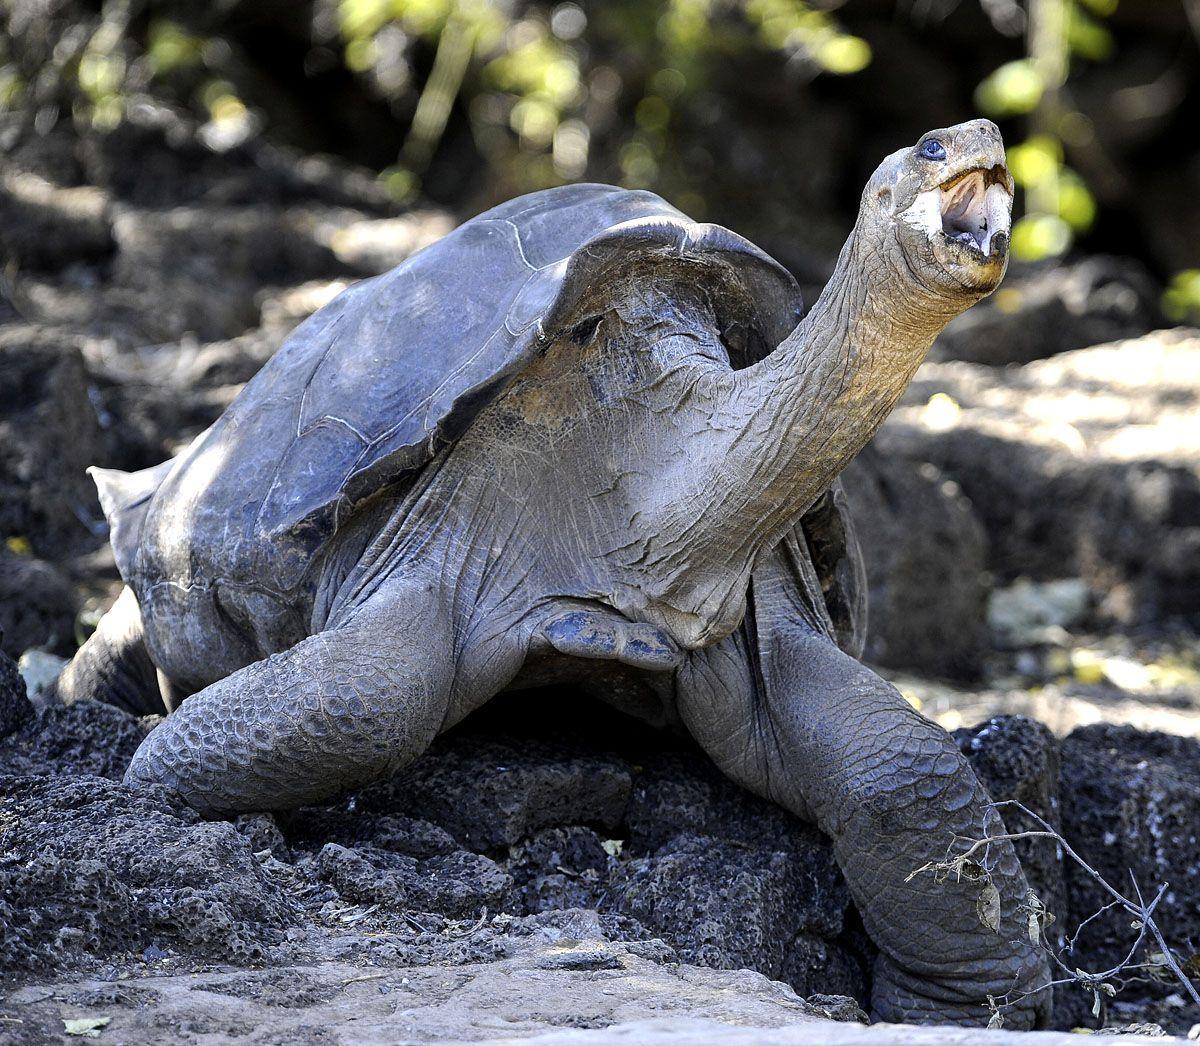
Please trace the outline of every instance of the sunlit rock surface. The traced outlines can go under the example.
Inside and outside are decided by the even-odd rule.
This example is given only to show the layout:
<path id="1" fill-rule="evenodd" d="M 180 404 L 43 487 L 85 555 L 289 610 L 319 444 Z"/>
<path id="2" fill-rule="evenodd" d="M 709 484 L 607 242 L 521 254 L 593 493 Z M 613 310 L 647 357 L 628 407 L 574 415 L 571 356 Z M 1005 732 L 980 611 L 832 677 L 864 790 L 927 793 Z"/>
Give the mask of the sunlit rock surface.
<path id="1" fill-rule="evenodd" d="M 926 364 L 874 444 L 883 452 L 933 464 L 958 483 L 984 522 L 990 542 L 992 568 L 1001 578 L 1085 578 L 1103 619 L 1122 624 L 1146 624 L 1175 616 L 1200 617 L 1200 348 L 1200 332 L 1180 327 L 1132 340 L 1065 353 L 1018 368 L 1001 369 L 959 362 Z"/>

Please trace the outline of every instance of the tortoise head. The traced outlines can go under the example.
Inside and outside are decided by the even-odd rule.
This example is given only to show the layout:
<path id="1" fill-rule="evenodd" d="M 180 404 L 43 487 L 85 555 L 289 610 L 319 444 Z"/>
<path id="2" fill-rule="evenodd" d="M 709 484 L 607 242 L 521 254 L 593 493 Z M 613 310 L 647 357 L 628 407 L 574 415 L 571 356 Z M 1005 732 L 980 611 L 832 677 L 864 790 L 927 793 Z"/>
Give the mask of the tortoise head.
<path id="1" fill-rule="evenodd" d="M 1004 145 L 998 128 L 990 121 L 979 119 L 926 133 L 914 146 L 894 152 L 879 165 L 864 191 L 857 229 L 858 236 L 868 235 L 901 280 L 916 281 L 927 291 L 967 304 L 994 290 L 1004 275 L 1008 258 L 1013 182 L 1005 163 Z"/>

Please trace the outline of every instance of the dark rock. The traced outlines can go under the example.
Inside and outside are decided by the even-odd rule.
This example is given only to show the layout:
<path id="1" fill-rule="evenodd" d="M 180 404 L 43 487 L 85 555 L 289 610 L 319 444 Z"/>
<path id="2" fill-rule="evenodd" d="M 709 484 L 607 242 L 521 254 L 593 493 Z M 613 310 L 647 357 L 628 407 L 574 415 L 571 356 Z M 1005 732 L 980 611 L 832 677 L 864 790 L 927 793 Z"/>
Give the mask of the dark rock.
<path id="1" fill-rule="evenodd" d="M 263 959 L 267 948 L 297 916 L 291 904 L 253 858 L 249 845 L 231 824 L 206 822 L 163 789 L 133 791 L 99 777 L 3 776 L 0 789 L 0 966 L 9 971 L 42 969 L 165 943 L 190 954 L 246 963 Z"/>
<path id="2" fill-rule="evenodd" d="M 953 737 L 996 803 L 1016 801 L 1061 832 L 1060 769 L 1060 743 L 1045 725 L 1023 716 L 996 716 L 980 726 L 956 730 Z M 1059 937 L 1063 929 L 1062 919 L 1067 909 L 1062 858 L 1054 839 L 1037 838 L 1016 841 L 1015 846 L 1031 888 L 1045 907 L 1057 919 L 1050 936 Z M 1042 830 L 1034 820 L 1019 810 L 1006 805 L 999 810 L 1009 832 Z"/>
<path id="3" fill-rule="evenodd" d="M 458 848 L 448 832 L 429 822 L 398 816 L 380 816 L 374 819 L 369 835 L 370 842 L 378 848 L 420 859 L 451 854 Z"/>
<path id="4" fill-rule="evenodd" d="M 1200 941 L 1200 743 L 1193 739 L 1099 723 L 1077 729 L 1062 742 L 1063 778 L 1070 785 L 1063 790 L 1064 836 L 1073 848 L 1118 891 L 1131 890 L 1131 875 L 1149 901 L 1162 884 L 1171 884 L 1156 910 L 1156 920 L 1176 947 Z M 1103 968 L 1120 962 L 1132 943 L 1129 914 L 1115 910 L 1087 925 L 1081 934 L 1074 954 L 1087 957 L 1087 968 Z M 1111 900 L 1081 868 L 1068 861 L 1065 870 L 1069 907 L 1068 932 Z"/>
<path id="5" fill-rule="evenodd" d="M 866 1022 L 858 1003 L 866 1000 L 866 979 L 861 961 L 840 941 L 835 942 L 813 934 L 801 932 L 787 947 L 780 979 L 792 986 L 795 991 L 813 1005 L 822 1005 L 818 999 L 840 999 L 838 1003 L 829 1002 L 831 1019 Z"/>
<path id="6" fill-rule="evenodd" d="M 235 828 L 249 842 L 253 854 L 269 853 L 277 860 L 286 862 L 291 860 L 291 854 L 283 835 L 273 815 L 267 813 L 239 814 L 233 821 Z"/>
<path id="7" fill-rule="evenodd" d="M 956 484 L 931 465 L 910 462 L 869 447 L 843 472 L 845 487 L 864 556 L 870 595 L 865 659 L 884 666 L 909 669 L 942 677 L 978 678 L 986 648 L 987 536 L 972 506 Z"/>
<path id="8" fill-rule="evenodd" d="M 827 844 L 816 828 L 795 818 L 777 805 L 751 794 L 726 778 L 700 752 L 691 749 L 647 754 L 636 775 L 625 820 L 629 833 L 628 850 L 640 856 L 657 852 L 682 833 L 706 836 L 752 847 L 764 847 L 771 850 L 812 852 Z M 829 863 L 834 879 L 838 874 L 830 856 Z"/>
<path id="9" fill-rule="evenodd" d="M 149 730 L 148 725 L 115 706 L 91 701 L 82 701 L 70 706 L 52 705 L 41 710 L 8 736 L 0 740 L 0 772 L 9 774 L 90 775 L 120 781 L 134 753 Z"/>
<path id="10" fill-rule="evenodd" d="M 0 176 L 0 257 L 23 268 L 58 269 L 80 262 L 92 262 L 107 257 L 113 250 L 110 208 L 106 194 L 92 187 L 61 188 L 33 174 L 16 172 Z"/>
<path id="11" fill-rule="evenodd" d="M 552 970 L 564 970 L 584 972 L 600 970 L 619 969 L 623 966 L 618 955 L 611 950 L 602 947 L 580 947 L 548 953 L 538 958 L 536 964 L 538 968 Z"/>
<path id="12" fill-rule="evenodd" d="M 513 848 L 507 868 L 514 881 L 514 897 L 519 909 L 533 913 L 556 909 L 596 908 L 605 888 L 610 859 L 599 837 L 586 827 L 546 829 L 528 841 Z"/>
<path id="13" fill-rule="evenodd" d="M 27 697 L 25 684 L 14 661 L 0 649 L 0 743 L 21 726 L 33 718 L 34 710 Z"/>
<path id="14" fill-rule="evenodd" d="M 950 359 L 990 365 L 1018 364 L 1104 343 L 1142 336 L 1162 324 L 1158 302 L 1161 290 L 1139 262 L 1126 258 L 1095 256 L 1068 263 L 1057 262 L 1011 267 L 1001 290 L 951 322 L 934 344 L 931 359 Z"/>
<path id="15" fill-rule="evenodd" d="M 412 909 L 439 913 L 452 918 L 478 916 L 483 908 L 496 910 L 513 883 L 499 866 L 484 856 L 459 851 L 420 860 L 365 844 L 352 850 L 331 842 L 322 848 L 316 859 L 317 874 L 335 887 L 343 898 L 360 904 L 376 904 L 391 910 Z"/>
<path id="16" fill-rule="evenodd" d="M 77 343 L 35 326 L 19 324 L 0 328 L 0 539 L 13 536 L 26 539 L 36 554 L 53 557 L 95 542 L 105 528 L 94 488 L 85 471 L 89 465 L 104 462 L 104 443 L 97 413 L 89 397 L 89 380 Z"/>
<path id="17" fill-rule="evenodd" d="M 302 156 L 257 138 L 221 151 L 210 147 L 200 137 L 194 124 L 166 107 L 135 104 L 122 122 L 110 131 L 88 130 L 70 144 L 77 176 L 103 188 L 123 202 L 147 208 L 167 208 L 206 202 L 223 205 L 316 203 L 361 209 L 380 216 L 392 213 L 396 206 L 369 172 L 327 157 Z"/>
<path id="18" fill-rule="evenodd" d="M 622 821 L 631 785 L 629 770 L 620 759 L 533 742 L 494 741 L 467 735 L 437 743 L 426 756 L 391 781 L 365 789 L 359 796 L 363 809 L 372 812 L 402 812 L 434 822 L 450 833 L 462 846 L 477 850 L 491 850 L 514 844 L 544 828 L 582 824 L 611 828 Z"/>
<path id="19" fill-rule="evenodd" d="M 312 849 L 318 848 L 326 842 L 335 842 L 347 847 L 354 847 L 366 843 L 382 849 L 416 858 L 422 858 L 453 853 L 458 847 L 452 836 L 432 823 L 398 815 L 371 814 L 343 808 L 317 807 L 281 812 L 276 816 L 289 840 L 295 845 Z"/>
<path id="20" fill-rule="evenodd" d="M 673 948 L 634 918 L 608 909 L 598 912 L 598 922 L 602 930 L 602 936 L 611 941 L 619 941 L 630 945 L 628 951 L 659 964 L 680 962 L 679 957 Z M 530 919 L 545 915 L 553 915 L 552 911 L 529 916 Z"/>
<path id="21" fill-rule="evenodd" d="M 221 208 L 210 205 L 157 212 L 118 208 L 113 230 L 118 249 L 113 269 L 115 281 L 125 287 L 155 295 L 159 303 L 153 315 L 144 318 L 147 340 L 173 341 L 189 332 L 206 341 L 230 338 L 258 324 L 259 314 L 257 299 L 263 285 L 297 283 L 320 276 L 347 272 L 330 248 L 318 242 L 314 232 L 319 216 L 306 210 L 278 210 L 263 207 Z"/>
<path id="22" fill-rule="evenodd" d="M 72 653 L 74 648 L 74 624 L 78 606 L 78 600 L 74 588 L 64 575 L 53 565 L 30 556 L 15 554 L 0 543 L 0 650 L 15 658 L 33 647 L 65 655 Z"/>
<path id="23" fill-rule="evenodd" d="M 680 751 L 650 755 L 636 774 L 626 819 L 629 832 L 627 847 L 631 858 L 610 871 L 611 907 L 633 918 L 669 942 L 684 960 L 723 968 L 748 967 L 792 984 L 801 995 L 814 991 L 863 996 L 865 985 L 861 964 L 840 938 L 851 901 L 827 839 L 811 826 L 733 784 L 696 752 Z"/>
<path id="24" fill-rule="evenodd" d="M 9 280 L 0 274 L 0 324 L 7 324 L 18 320 L 20 315 L 12 301 Z"/>
<path id="25" fill-rule="evenodd" d="M 816 993 L 806 997 L 806 1002 L 811 1006 L 815 1007 L 828 1019 L 844 1022 L 852 1022 L 869 1024 L 870 1020 L 868 1016 L 854 999 L 843 996 Z"/>
<path id="26" fill-rule="evenodd" d="M 721 969 L 753 968 L 777 980 L 782 975 L 789 948 L 801 931 L 814 931 L 828 938 L 840 932 L 846 891 L 839 879 L 824 897 L 817 886 L 829 859 L 828 849 L 813 850 L 807 863 L 801 855 L 742 845 L 702 836 L 681 835 L 652 856 L 632 859 L 613 872 L 613 905 L 668 941 L 685 961 Z"/>

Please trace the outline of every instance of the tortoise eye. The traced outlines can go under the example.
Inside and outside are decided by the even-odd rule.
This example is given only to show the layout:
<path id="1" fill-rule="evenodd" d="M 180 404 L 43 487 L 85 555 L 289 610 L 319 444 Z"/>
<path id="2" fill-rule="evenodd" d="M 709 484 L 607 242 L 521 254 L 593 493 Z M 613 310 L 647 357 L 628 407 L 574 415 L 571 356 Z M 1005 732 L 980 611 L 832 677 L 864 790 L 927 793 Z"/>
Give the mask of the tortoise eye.
<path id="1" fill-rule="evenodd" d="M 940 161 L 946 158 L 945 148 L 938 139 L 929 139 L 923 143 L 920 149 L 920 155 L 925 158 L 932 161 Z"/>

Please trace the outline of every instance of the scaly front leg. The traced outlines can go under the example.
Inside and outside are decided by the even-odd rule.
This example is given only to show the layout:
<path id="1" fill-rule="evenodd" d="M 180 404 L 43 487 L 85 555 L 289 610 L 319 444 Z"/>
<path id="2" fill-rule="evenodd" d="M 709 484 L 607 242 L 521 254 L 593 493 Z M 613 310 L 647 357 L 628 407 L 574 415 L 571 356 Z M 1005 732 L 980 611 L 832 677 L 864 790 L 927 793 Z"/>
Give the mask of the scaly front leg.
<path id="1" fill-rule="evenodd" d="M 147 736 L 135 754 L 124 778 L 127 785 L 163 784 L 175 788 L 194 808 L 211 815 L 289 808 L 321 800 L 397 771 L 424 752 L 447 716 L 455 667 L 454 628 L 433 585 L 401 580 L 384 583 L 362 603 L 341 609 L 327 628 L 283 652 L 243 668 L 190 697 Z"/>
<path id="2" fill-rule="evenodd" d="M 1002 834 L 1004 825 L 966 759 L 946 732 L 917 713 L 893 687 L 836 647 L 800 575 L 812 568 L 785 545 L 767 558 L 754 575 L 753 606 L 741 631 L 719 646 L 692 655 L 679 674 L 679 712 L 697 740 L 730 778 L 818 825 L 828 836 L 868 932 L 879 948 L 871 1000 L 874 1017 L 897 1022 L 984 1024 L 989 1019 L 988 996 L 1016 999 L 1049 981 L 1045 959 L 1030 942 L 1026 913 L 1028 886 L 1011 843 L 1001 841 L 974 855 L 987 874 L 983 882 L 911 872 L 962 850 L 961 840 Z M 1007 1025 L 1026 1028 L 1045 1022 L 1050 1004 L 1049 992 L 1038 992 L 1004 1011 Z M 998 919 L 989 904 L 988 881 L 999 891 Z"/>

